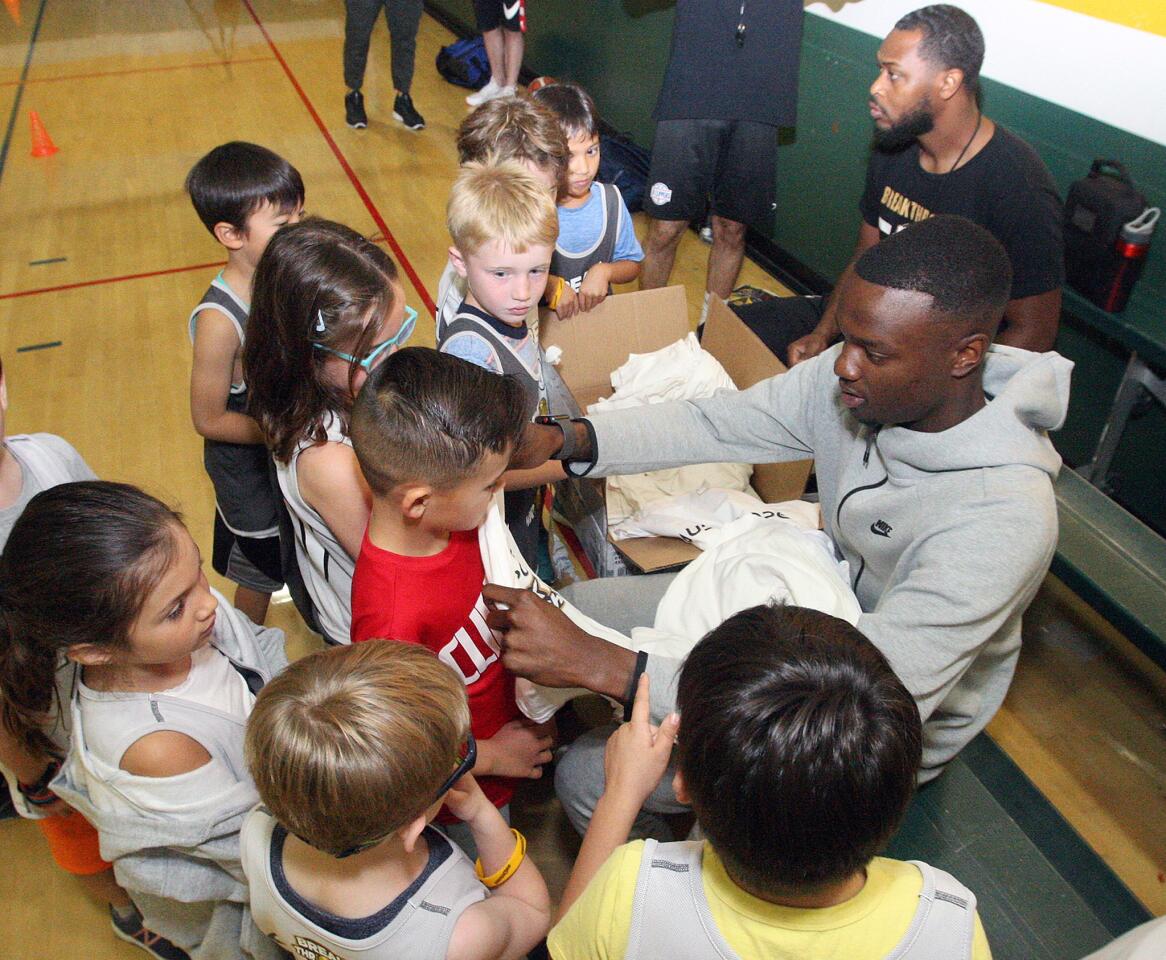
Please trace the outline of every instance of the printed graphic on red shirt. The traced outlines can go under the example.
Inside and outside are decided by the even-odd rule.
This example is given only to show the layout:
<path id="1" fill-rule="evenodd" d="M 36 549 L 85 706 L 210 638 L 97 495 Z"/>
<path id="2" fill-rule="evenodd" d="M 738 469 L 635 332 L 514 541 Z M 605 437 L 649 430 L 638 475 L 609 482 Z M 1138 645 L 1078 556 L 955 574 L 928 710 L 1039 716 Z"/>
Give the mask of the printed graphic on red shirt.
<path id="1" fill-rule="evenodd" d="M 462 676 L 463 680 L 467 686 L 477 681 L 491 664 L 497 661 L 501 653 L 501 648 L 493 630 L 487 625 L 486 618 L 487 607 L 480 593 L 476 603 L 469 615 L 467 623 L 458 630 L 450 641 L 438 651 L 438 657 Z"/>
<path id="2" fill-rule="evenodd" d="M 487 608 L 481 593 L 485 572 L 475 531 L 452 533 L 447 548 L 434 557 L 406 557 L 378 548 L 365 537 L 355 568 L 352 589 L 352 641 L 359 642 L 379 638 L 424 645 L 461 676 L 465 684 L 473 734 L 479 741 L 493 737 L 504 724 L 520 716 L 515 700 L 514 679 L 501 662 L 500 639 L 486 623 Z M 510 801 L 514 782 L 511 778 L 482 777 L 483 792 L 499 807 Z"/>

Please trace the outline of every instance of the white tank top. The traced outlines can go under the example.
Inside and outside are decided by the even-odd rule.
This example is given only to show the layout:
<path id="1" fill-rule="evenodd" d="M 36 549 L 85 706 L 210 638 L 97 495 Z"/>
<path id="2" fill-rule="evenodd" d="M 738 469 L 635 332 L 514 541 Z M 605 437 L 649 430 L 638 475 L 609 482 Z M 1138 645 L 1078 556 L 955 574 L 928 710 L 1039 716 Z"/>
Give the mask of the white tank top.
<path id="1" fill-rule="evenodd" d="M 313 603 L 318 624 L 328 640 L 334 643 L 350 644 L 351 616 L 351 588 L 354 563 L 317 511 L 307 504 L 300 492 L 297 473 L 298 458 L 312 443 L 303 441 L 295 448 L 287 464 L 275 461 L 278 483 L 291 517 L 295 540 L 296 557 L 302 579 Z M 351 447 L 351 440 L 343 433 L 338 417 L 330 415 L 325 424 L 327 442 L 340 443 Z"/>
<path id="2" fill-rule="evenodd" d="M 110 768 L 117 769 L 127 749 L 151 729 L 143 726 L 140 709 L 143 694 L 93 690 L 79 679 L 77 689 L 86 748 L 92 755 Z M 244 679 L 220 651 L 209 645 L 193 652 L 188 676 L 177 686 L 158 692 L 167 697 L 197 704 L 243 720 L 249 716 L 255 698 Z M 177 809 L 188 802 L 192 783 L 198 782 L 198 790 L 229 789 L 237 780 L 226 768 L 213 762 L 198 769 L 172 777 L 127 777 L 122 791 L 131 800 L 160 810 Z"/>
<path id="3" fill-rule="evenodd" d="M 485 887 L 478 881 L 469 858 L 436 829 L 427 826 L 425 836 L 429 849 L 429 860 L 421 874 L 399 896 L 375 914 L 358 919 L 341 918 L 325 912 L 297 894 L 283 873 L 283 844 L 287 834 L 261 806 L 249 813 L 240 834 L 240 856 L 248 882 L 252 915 L 256 925 L 296 958 L 351 960 L 444 960 L 453 930 L 465 909 L 489 896 Z"/>

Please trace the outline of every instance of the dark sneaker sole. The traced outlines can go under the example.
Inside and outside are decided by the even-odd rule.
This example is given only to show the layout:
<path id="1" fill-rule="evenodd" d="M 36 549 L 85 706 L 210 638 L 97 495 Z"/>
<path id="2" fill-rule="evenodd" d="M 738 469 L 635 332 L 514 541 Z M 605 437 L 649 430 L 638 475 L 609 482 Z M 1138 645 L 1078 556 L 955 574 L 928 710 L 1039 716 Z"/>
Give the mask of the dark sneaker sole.
<path id="1" fill-rule="evenodd" d="M 407 129 L 416 130 L 420 130 L 425 128 L 425 123 L 423 122 L 411 125 L 405 121 L 401 114 L 394 112 L 392 117 L 403 124 Z"/>
<path id="2" fill-rule="evenodd" d="M 152 944 L 147 944 L 141 939 L 125 932 L 115 924 L 111 924 L 111 928 L 115 936 L 160 960 L 179 960 L 183 958 L 190 960 L 189 954 L 181 950 L 168 941 L 162 941 L 167 945 L 159 950 L 155 950 Z"/>

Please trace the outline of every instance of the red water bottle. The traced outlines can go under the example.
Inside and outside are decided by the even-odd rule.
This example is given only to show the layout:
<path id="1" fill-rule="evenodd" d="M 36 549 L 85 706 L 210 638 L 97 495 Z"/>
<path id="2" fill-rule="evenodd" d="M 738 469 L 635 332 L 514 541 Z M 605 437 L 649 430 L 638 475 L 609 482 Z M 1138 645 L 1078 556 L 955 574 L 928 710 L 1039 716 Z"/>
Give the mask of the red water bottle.
<path id="1" fill-rule="evenodd" d="M 1137 218 L 1124 224 L 1115 245 L 1111 277 L 1101 305 L 1107 312 L 1116 313 L 1124 310 L 1133 287 L 1143 270 L 1152 235 L 1161 211 L 1155 207 L 1148 207 Z"/>

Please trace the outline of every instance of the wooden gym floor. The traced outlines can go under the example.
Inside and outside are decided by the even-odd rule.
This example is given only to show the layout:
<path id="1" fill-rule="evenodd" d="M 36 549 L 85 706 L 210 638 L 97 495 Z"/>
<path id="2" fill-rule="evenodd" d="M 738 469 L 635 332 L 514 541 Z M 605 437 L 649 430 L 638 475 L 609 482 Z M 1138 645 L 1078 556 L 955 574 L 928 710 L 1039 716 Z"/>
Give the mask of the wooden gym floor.
<path id="1" fill-rule="evenodd" d="M 372 126 L 352 132 L 343 124 L 341 60 L 343 5 L 339 0 L 158 0 L 150 4 L 8 0 L 0 18 L 0 118 L 10 118 L 0 146 L 0 351 L 9 387 L 9 432 L 49 431 L 70 439 L 101 477 L 134 482 L 178 506 L 208 556 L 213 501 L 188 413 L 189 346 L 185 318 L 224 258 L 181 192 L 186 171 L 205 150 L 230 139 L 256 140 L 290 159 L 305 177 L 308 212 L 336 219 L 384 242 L 402 270 L 407 296 L 422 316 L 414 343 L 433 343 L 432 298 L 445 258 L 444 205 L 455 168 L 454 132 L 465 113 L 464 92 L 441 81 L 432 64 L 449 33 L 427 17 L 421 24 L 413 96 L 429 126 L 416 134 L 391 120 L 391 88 L 384 23 L 375 32 L 364 94 Z M 1166 828 L 1159 813 L 1166 788 L 1165 680 L 1118 636 L 1051 581 L 1034 606 L 1017 682 L 990 733 L 1153 913 L 1166 913 Z M 35 826 L 10 820 L 0 824 L 0 852 L 9 876 L 0 893 L 0 955 L 18 960 L 71 956 L 132 959 L 142 954 L 112 938 L 102 912 L 49 859 Z M 546 785 L 536 789 L 523 815 L 540 820 L 532 850 L 557 890 L 565 880 L 573 842 Z M 687 234 L 673 281 L 685 284 L 695 325 L 707 248 Z M 269 621 L 286 628 L 293 656 L 317 646 L 287 602 L 274 605 Z M 50 158 L 31 159 L 28 111 L 36 109 L 60 151 Z M 774 281 L 748 262 L 739 282 L 779 289 Z"/>

